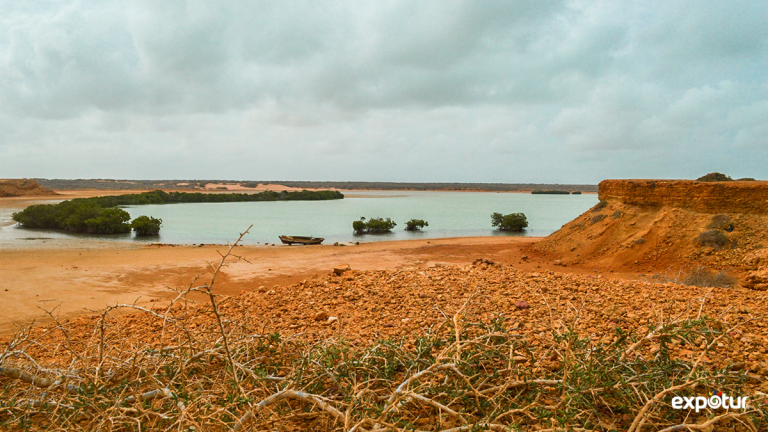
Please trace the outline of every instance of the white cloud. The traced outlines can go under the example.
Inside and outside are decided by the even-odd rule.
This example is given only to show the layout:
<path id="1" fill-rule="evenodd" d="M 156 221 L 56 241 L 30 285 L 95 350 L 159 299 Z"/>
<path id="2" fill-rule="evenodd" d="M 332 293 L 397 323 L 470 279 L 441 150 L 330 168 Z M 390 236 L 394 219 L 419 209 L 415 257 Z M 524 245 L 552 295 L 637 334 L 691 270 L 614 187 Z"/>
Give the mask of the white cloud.
<path id="1" fill-rule="evenodd" d="M 754 161 L 767 160 L 768 88 L 764 79 L 768 56 L 767 6 L 758 2 L 538 1 L 312 2 L 212 2 L 171 0 L 160 2 L 4 2 L 0 6 L 0 169 L 4 176 L 79 177 L 276 178 L 449 181 L 591 182 L 625 173 L 643 177 L 695 177 L 718 163 L 721 171 L 753 171 L 744 175 L 766 177 L 765 168 Z M 302 166 L 301 174 L 284 172 L 274 158 L 290 158 Z"/>

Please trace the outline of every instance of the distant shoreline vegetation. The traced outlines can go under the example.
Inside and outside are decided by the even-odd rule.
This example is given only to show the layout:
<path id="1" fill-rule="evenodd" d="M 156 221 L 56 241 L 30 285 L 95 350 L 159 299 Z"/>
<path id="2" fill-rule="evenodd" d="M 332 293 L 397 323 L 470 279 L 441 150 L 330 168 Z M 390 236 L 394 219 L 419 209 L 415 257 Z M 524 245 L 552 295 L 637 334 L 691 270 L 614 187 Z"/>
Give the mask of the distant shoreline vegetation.
<path id="1" fill-rule="evenodd" d="M 571 194 L 571 192 L 566 190 L 535 190 L 530 193 L 532 194 L 552 194 L 563 195 L 567 195 Z"/>
<path id="2" fill-rule="evenodd" d="M 159 231 L 159 223 L 153 222 L 158 228 L 149 230 L 144 226 L 146 221 L 140 216 L 133 221 L 140 220 L 141 224 L 137 225 L 130 221 L 130 214 L 117 206 L 160 204 L 191 203 L 255 202 L 264 201 L 333 200 L 345 198 L 343 194 L 337 191 L 302 191 L 282 192 L 268 191 L 257 193 L 212 194 L 204 193 L 170 192 L 157 190 L 149 192 L 112 196 L 73 199 L 56 204 L 45 204 L 29 206 L 22 211 L 13 214 L 13 219 L 24 228 L 31 228 L 61 230 L 73 233 L 108 234 L 128 233 L 133 228 L 140 235 L 157 235 Z M 137 229 L 141 225 L 143 229 Z"/>

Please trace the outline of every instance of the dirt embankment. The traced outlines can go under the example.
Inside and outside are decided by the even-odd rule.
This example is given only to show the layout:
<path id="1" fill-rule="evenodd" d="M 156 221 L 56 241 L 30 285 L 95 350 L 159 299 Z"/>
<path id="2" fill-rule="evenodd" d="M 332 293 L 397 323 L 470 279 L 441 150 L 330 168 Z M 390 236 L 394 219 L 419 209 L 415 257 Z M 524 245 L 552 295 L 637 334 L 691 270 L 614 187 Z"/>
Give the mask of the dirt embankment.
<path id="1" fill-rule="evenodd" d="M 599 201 L 618 202 L 626 205 L 657 208 L 666 207 L 678 208 L 700 213 L 719 214 L 723 213 L 738 214 L 743 213 L 768 215 L 768 182 L 756 181 L 708 182 L 682 180 L 604 180 L 599 185 Z"/>
<path id="2" fill-rule="evenodd" d="M 655 271 L 669 274 L 701 266 L 724 271 L 749 281 L 750 286 L 760 289 L 767 287 L 768 278 L 755 278 L 755 274 L 765 271 L 768 259 L 768 182 L 728 182 L 708 183 L 693 181 L 651 180 L 605 180 L 599 184 L 600 203 L 536 245 L 533 249 L 565 264 L 587 264 L 606 268 L 621 267 L 641 271 Z"/>
<path id="3" fill-rule="evenodd" d="M 40 186 L 36 180 L 32 179 L 0 179 L 0 197 L 38 196 L 44 196 L 57 195 L 57 193 L 49 189 Z"/>

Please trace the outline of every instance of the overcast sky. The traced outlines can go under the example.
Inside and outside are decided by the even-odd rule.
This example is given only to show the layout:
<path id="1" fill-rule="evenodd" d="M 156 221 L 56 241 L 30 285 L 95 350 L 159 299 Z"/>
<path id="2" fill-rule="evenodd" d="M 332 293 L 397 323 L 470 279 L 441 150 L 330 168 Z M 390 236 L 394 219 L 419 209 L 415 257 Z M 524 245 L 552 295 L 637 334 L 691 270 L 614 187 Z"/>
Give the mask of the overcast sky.
<path id="1" fill-rule="evenodd" d="M 768 7 L 765 0 L 625 1 L 423 1 L 104 1 L 0 0 L 0 177 L 82 178 L 312 180 L 595 183 L 604 178 L 694 178 L 715 170 L 739 177 L 768 178 Z"/>

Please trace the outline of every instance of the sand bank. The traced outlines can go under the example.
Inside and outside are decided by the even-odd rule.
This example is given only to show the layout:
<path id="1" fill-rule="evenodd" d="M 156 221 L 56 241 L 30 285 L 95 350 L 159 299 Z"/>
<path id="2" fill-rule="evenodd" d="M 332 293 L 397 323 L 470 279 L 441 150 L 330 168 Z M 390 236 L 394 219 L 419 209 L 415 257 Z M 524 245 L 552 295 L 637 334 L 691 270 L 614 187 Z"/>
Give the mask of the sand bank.
<path id="1" fill-rule="evenodd" d="M 18 325 L 28 322 L 55 308 L 61 316 L 67 317 L 119 303 L 152 304 L 170 299 L 174 294 L 169 288 L 181 289 L 187 287 L 199 276 L 198 283 L 203 283 L 211 271 L 210 264 L 220 259 L 218 252 L 227 250 L 225 246 L 138 246 L 132 243 L 105 243 L 100 248 L 34 249 L 0 250 L 0 274 L 4 275 L 0 293 L 0 333 L 8 333 Z M 537 255 L 531 248 L 541 239 L 530 237 L 469 237 L 458 238 L 362 243 L 358 246 L 241 246 L 235 252 L 244 259 L 228 266 L 219 277 L 216 288 L 218 293 L 231 295 L 264 287 L 270 288 L 291 284 L 313 276 L 328 274 L 335 265 L 345 263 L 357 270 L 392 269 L 411 267 L 424 267 L 438 263 L 468 264 L 480 257 L 529 271 L 550 269 L 575 273 L 595 273 L 592 267 L 555 267 L 551 260 Z M 623 274 L 617 269 L 611 276 L 624 278 L 637 277 L 637 274 Z"/>

